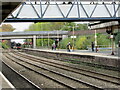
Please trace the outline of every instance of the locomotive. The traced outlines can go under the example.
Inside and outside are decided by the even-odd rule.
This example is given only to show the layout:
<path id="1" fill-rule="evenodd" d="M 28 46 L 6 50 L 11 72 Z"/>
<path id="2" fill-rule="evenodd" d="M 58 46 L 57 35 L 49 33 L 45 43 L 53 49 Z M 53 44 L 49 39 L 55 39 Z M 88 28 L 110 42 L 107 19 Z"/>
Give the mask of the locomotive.
<path id="1" fill-rule="evenodd" d="M 16 44 L 16 49 L 19 49 L 17 50 L 21 49 L 21 44 L 19 43 Z"/>
<path id="2" fill-rule="evenodd" d="M 17 49 L 17 50 L 21 49 L 21 44 L 19 43 L 12 42 L 11 45 L 12 50 L 13 49 Z"/>

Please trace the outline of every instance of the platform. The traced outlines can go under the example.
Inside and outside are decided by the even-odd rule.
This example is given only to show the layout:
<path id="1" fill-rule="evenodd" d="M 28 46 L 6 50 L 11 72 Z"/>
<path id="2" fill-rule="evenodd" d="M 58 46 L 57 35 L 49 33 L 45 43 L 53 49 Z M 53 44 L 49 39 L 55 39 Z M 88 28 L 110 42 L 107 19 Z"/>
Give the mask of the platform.
<path id="1" fill-rule="evenodd" d="M 9 89 L 12 88 L 10 89 L 15 90 L 15 88 L 4 75 L 0 72 L 0 89 L 4 88 L 5 89 Z"/>
<path id="2" fill-rule="evenodd" d="M 54 52 L 65 53 L 73 54 L 82 55 L 86 55 L 95 56 L 109 58 L 120 59 L 119 55 L 111 55 L 111 51 L 110 50 L 108 51 L 102 51 L 94 52 L 96 51 L 93 52 L 89 50 L 76 50 L 72 51 L 71 49 L 71 52 L 67 52 L 67 50 L 65 49 L 59 49 L 55 50 L 47 49 L 40 49 L 26 48 L 28 49 L 42 51 Z"/>
<path id="3" fill-rule="evenodd" d="M 98 53 L 86 50 L 75 50 L 71 52 L 66 52 L 68 51 L 64 49 L 64 50 L 59 49 L 59 50 L 43 49 L 37 49 L 27 48 L 22 50 L 24 51 L 22 52 L 26 52 L 25 53 L 41 57 L 45 57 L 46 58 L 58 60 L 63 61 L 71 62 L 79 64 L 80 63 L 90 64 L 94 66 L 106 67 L 110 68 L 114 68 L 114 70 L 118 70 L 120 66 L 119 67 L 120 57 L 113 55 L 111 55 L 111 52 L 107 53 L 109 52 L 104 53 L 106 52 L 102 53 L 104 52 L 98 52 Z"/>

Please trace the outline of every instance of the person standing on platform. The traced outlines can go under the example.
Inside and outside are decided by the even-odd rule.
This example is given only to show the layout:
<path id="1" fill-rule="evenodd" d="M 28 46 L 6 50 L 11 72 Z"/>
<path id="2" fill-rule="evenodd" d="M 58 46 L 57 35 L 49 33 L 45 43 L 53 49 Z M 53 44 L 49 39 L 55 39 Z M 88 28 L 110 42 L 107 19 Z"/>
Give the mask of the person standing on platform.
<path id="1" fill-rule="evenodd" d="M 92 41 L 91 45 L 92 49 L 92 52 L 94 52 L 94 43 Z"/>
<path id="2" fill-rule="evenodd" d="M 67 45 L 67 51 L 70 52 L 71 47 L 72 47 L 70 43 L 70 41 Z"/>
<path id="3" fill-rule="evenodd" d="M 52 45 L 52 50 L 56 50 L 56 46 L 54 42 Z"/>

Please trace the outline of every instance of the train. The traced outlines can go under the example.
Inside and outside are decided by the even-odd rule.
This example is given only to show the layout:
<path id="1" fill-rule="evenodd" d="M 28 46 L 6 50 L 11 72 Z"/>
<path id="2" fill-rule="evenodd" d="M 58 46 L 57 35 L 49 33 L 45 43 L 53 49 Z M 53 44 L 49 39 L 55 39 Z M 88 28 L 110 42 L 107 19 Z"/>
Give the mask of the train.
<path id="1" fill-rule="evenodd" d="M 12 50 L 13 49 L 17 49 L 18 50 L 22 48 L 22 45 L 19 43 L 12 42 L 11 45 Z"/>

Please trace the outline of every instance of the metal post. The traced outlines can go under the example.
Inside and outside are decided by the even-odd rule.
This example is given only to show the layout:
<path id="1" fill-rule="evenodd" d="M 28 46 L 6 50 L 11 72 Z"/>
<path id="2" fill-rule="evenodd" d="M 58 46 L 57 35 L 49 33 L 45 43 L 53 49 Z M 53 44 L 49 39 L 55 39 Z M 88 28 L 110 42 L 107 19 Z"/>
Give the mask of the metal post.
<path id="1" fill-rule="evenodd" d="M 43 34 L 42 37 L 42 48 L 44 44 L 43 43 Z"/>
<path id="2" fill-rule="evenodd" d="M 48 49 L 49 47 L 49 32 L 48 34 Z"/>
<path id="3" fill-rule="evenodd" d="M 118 57 L 120 57 L 120 37 L 118 40 Z M 119 20 L 118 31 L 120 34 L 120 22 Z M 120 61 L 118 62 L 120 63 Z M 119 65 L 120 65 L 120 64 L 119 64 Z"/>
<path id="4" fill-rule="evenodd" d="M 111 55 L 114 55 L 114 40 L 112 38 L 112 51 Z"/>
<path id="5" fill-rule="evenodd" d="M 96 53 L 98 51 L 97 48 L 97 40 L 96 29 L 95 32 L 95 45 Z"/>
<path id="6" fill-rule="evenodd" d="M 114 55 L 114 42 L 113 31 L 113 27 L 111 25 L 112 34 L 111 32 L 112 38 L 112 51 L 111 55 Z"/>
<path id="7" fill-rule="evenodd" d="M 36 35 L 33 35 L 33 48 L 36 48 Z"/>
<path id="8" fill-rule="evenodd" d="M 57 42 L 58 40 L 57 46 L 58 51 L 59 49 L 59 31 L 57 29 Z"/>
<path id="9" fill-rule="evenodd" d="M 73 27 L 73 52 L 74 50 L 74 25 Z"/>

